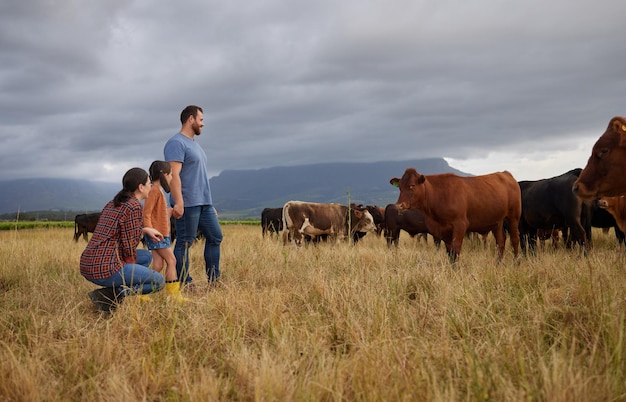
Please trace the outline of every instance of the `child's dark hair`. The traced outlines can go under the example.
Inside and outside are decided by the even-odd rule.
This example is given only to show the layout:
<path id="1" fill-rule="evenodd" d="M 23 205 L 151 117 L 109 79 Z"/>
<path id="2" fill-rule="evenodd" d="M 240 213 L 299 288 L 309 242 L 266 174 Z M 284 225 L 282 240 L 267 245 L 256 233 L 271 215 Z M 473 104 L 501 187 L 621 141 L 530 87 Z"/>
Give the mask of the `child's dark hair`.
<path id="1" fill-rule="evenodd" d="M 168 183 L 164 175 L 170 173 L 171 173 L 171 166 L 169 162 L 156 160 L 152 163 L 149 169 L 151 179 L 153 183 L 158 180 L 161 186 L 166 193 L 170 193 L 170 188 Z"/>
<path id="2" fill-rule="evenodd" d="M 123 203 L 129 200 L 137 189 L 140 184 L 145 184 L 148 180 L 148 174 L 145 170 L 141 168 L 136 167 L 132 168 L 125 173 L 122 180 L 123 188 L 116 195 L 113 200 L 114 206 L 119 207 Z"/>

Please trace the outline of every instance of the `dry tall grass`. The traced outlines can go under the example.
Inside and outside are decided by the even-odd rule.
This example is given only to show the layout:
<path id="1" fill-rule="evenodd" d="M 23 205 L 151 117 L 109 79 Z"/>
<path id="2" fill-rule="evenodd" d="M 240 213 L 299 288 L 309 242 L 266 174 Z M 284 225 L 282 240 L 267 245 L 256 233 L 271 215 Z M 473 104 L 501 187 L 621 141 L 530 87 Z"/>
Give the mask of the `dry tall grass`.
<path id="1" fill-rule="evenodd" d="M 478 400 L 609 401 L 626 399 L 626 267 L 614 237 L 595 232 L 595 247 L 586 260 L 573 251 L 547 249 L 538 256 L 513 264 L 509 245 L 504 263 L 498 266 L 492 237 L 487 250 L 477 241 L 466 241 L 457 268 L 451 268 L 443 251 L 403 236 L 398 250 L 388 250 L 383 239 L 368 235 L 355 248 L 344 244 L 323 244 L 298 250 L 269 238 L 262 239 L 260 227 L 226 225 L 222 252 L 223 286 L 194 293 L 191 305 L 169 305 L 164 294 L 156 294 L 152 303 L 141 303 L 129 297 L 109 320 L 98 316 L 86 294 L 95 287 L 80 276 L 77 262 L 86 243 L 73 241 L 71 228 L 0 232 L 0 399 L 22 401 L 100 400 L 104 401 L 165 400 L 418 400 L 429 401 Z M 198 283 L 204 283 L 200 245 L 192 247 L 192 273 Z"/>

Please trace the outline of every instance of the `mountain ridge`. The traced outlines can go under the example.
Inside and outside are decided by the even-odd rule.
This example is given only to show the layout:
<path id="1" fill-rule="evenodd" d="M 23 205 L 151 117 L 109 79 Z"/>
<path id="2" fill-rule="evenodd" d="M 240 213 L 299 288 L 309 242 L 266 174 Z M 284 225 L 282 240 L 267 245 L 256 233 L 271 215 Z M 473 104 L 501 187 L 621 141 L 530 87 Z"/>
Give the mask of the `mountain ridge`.
<path id="1" fill-rule="evenodd" d="M 222 219 L 258 218 L 263 208 L 282 206 L 287 200 L 298 200 L 316 202 L 358 203 L 383 206 L 396 201 L 399 192 L 388 183 L 392 177 L 400 177 L 406 168 L 412 167 L 424 174 L 453 173 L 465 176 L 471 175 L 451 167 L 442 157 L 415 160 L 362 163 L 324 163 L 286 167 L 280 166 L 250 170 L 225 170 L 210 179 L 214 204 Z M 98 182 L 74 179 L 54 179 L 33 178 L 1 181 L 0 214 L 34 211 L 61 211 L 88 212 L 99 211 L 121 188 L 121 183 Z"/>

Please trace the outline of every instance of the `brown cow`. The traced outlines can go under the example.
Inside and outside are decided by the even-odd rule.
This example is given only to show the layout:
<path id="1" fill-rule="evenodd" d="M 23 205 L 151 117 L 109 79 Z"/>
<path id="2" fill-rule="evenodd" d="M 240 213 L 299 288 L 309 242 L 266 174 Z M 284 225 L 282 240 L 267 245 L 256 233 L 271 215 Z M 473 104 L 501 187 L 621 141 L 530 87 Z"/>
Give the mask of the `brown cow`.
<path id="1" fill-rule="evenodd" d="M 75 216 L 75 229 L 74 240 L 77 242 L 81 234 L 86 242 L 88 239 L 88 232 L 93 233 L 97 225 L 101 213 L 92 213 L 90 214 L 79 214 Z"/>
<path id="2" fill-rule="evenodd" d="M 450 173 L 424 176 L 412 168 L 408 168 L 401 179 L 393 178 L 389 182 L 401 190 L 397 203 L 402 208 L 419 209 L 424 213 L 426 225 L 433 234 L 444 241 L 451 262 L 455 262 L 459 256 L 465 232 L 494 233 L 498 250 L 498 260 L 502 260 L 506 240 L 503 225 L 507 218 L 515 258 L 517 259 L 519 250 L 519 221 L 521 214 L 521 191 L 515 178 L 508 172 L 499 172 L 481 176 L 463 177 Z"/>
<path id="3" fill-rule="evenodd" d="M 621 231 L 626 232 L 626 198 L 623 196 L 615 196 L 613 197 L 601 197 L 598 201 L 598 206 L 606 210 L 614 217 L 618 227 Z"/>
<path id="4" fill-rule="evenodd" d="M 355 209 L 339 204 L 330 204 L 293 201 L 288 201 L 283 208 L 283 244 L 287 243 L 290 238 L 294 240 L 295 244 L 300 246 L 305 235 L 313 237 L 327 235 L 334 239 L 353 238 L 356 232 L 375 232 L 376 228 L 371 215 L 368 211 Z"/>
<path id="5" fill-rule="evenodd" d="M 573 185 L 573 190 L 579 197 L 589 200 L 602 196 L 618 196 L 626 193 L 626 158 L 626 118 L 617 116 L 611 120 L 604 134 L 594 144 L 591 155 L 586 165 Z"/>

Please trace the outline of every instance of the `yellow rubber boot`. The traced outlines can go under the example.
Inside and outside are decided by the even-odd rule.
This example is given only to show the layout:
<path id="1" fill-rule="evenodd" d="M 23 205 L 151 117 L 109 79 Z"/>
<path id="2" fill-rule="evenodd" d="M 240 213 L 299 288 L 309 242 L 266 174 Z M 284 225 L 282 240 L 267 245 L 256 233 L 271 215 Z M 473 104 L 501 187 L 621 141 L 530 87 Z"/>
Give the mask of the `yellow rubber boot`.
<path id="1" fill-rule="evenodd" d="M 177 281 L 173 282 L 166 282 L 166 293 L 169 300 L 180 303 L 184 303 L 191 302 L 192 300 L 183 296 L 180 291 L 181 287 L 181 283 Z"/>
<path id="2" fill-rule="evenodd" d="M 147 294 L 140 294 L 136 296 L 138 300 L 142 303 L 151 303 L 152 301 L 152 297 Z"/>

